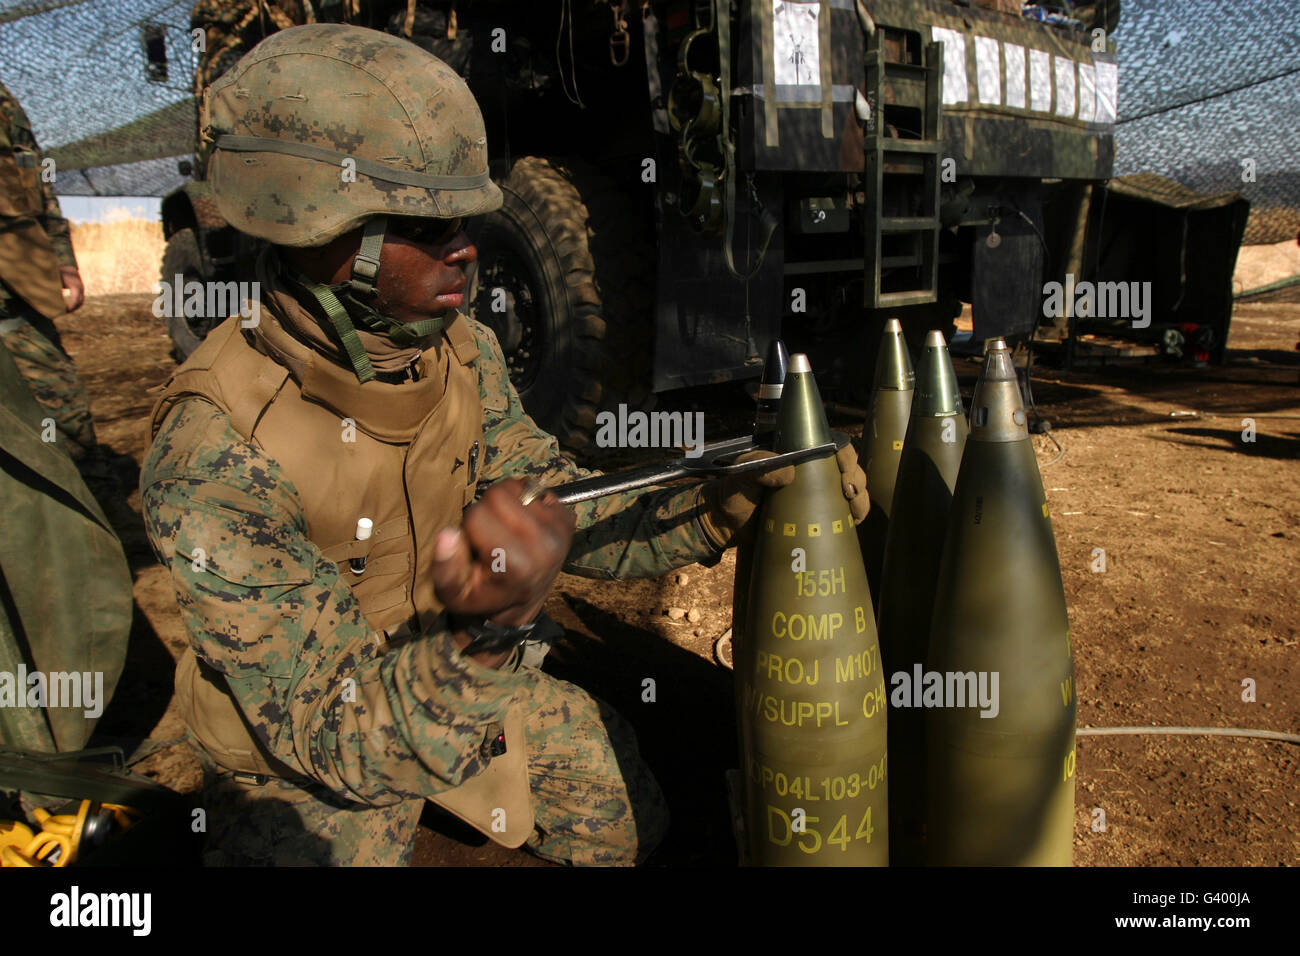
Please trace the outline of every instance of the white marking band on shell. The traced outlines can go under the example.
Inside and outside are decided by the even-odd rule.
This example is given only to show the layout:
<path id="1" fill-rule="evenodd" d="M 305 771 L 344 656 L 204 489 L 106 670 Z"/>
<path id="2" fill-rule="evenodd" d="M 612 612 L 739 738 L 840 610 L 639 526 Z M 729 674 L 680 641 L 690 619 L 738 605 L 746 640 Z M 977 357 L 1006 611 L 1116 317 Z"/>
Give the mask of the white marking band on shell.
<path id="1" fill-rule="evenodd" d="M 341 167 L 345 160 L 351 160 L 358 172 L 372 179 L 419 188 L 456 191 L 479 189 L 490 182 L 489 171 L 467 176 L 437 175 L 393 168 L 371 160 L 357 157 L 316 145 L 278 140 L 264 137 L 224 134 L 216 139 L 215 149 L 236 152 L 264 152 L 290 155 Z"/>
<path id="2" fill-rule="evenodd" d="M 966 64 L 966 38 L 962 32 L 939 27 L 932 27 L 932 41 L 944 43 L 944 71 L 942 89 L 942 103 L 948 105 L 969 101 L 969 95 Z"/>
<path id="3" fill-rule="evenodd" d="M 1002 101 L 1001 88 L 1001 68 L 1000 45 L 998 39 L 982 36 L 974 36 L 975 45 L 978 99 L 982 104 L 1000 105 Z"/>
<path id="4" fill-rule="evenodd" d="M 1006 106 L 1024 109 L 1026 106 L 1026 48 L 1018 44 L 1004 43 L 1003 49 L 1005 72 Z"/>
<path id="5" fill-rule="evenodd" d="M 760 384 L 757 396 L 761 399 L 774 399 L 782 397 L 783 385 L 777 384 Z"/>

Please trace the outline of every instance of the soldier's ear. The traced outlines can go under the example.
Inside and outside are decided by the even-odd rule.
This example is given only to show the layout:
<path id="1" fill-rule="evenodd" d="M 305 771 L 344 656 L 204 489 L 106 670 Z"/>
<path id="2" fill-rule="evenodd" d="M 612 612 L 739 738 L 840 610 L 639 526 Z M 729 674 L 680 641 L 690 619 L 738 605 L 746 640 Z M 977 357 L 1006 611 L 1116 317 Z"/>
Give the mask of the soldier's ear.
<path id="1" fill-rule="evenodd" d="M 320 247 L 301 247 L 279 246 L 274 247 L 282 262 L 298 273 L 316 282 L 327 285 L 335 285 L 347 281 L 351 273 L 351 263 L 359 248 L 361 240 L 361 229 L 357 228 L 341 235 Z"/>

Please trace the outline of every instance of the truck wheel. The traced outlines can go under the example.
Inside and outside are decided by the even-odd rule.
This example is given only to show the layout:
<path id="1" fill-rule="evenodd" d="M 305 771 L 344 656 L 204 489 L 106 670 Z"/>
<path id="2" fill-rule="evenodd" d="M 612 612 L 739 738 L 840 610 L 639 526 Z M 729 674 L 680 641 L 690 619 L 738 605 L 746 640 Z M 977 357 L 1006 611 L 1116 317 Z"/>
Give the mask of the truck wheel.
<path id="1" fill-rule="evenodd" d="M 475 317 L 493 329 L 504 352 L 512 381 L 528 414 L 572 452 L 593 451 L 597 412 L 624 403 L 631 409 L 648 409 L 654 401 L 649 388 L 656 256 L 639 211 L 606 177 L 578 163 L 529 156 L 516 161 L 502 187 L 504 206 L 481 220 L 474 237 L 479 255 L 469 290 Z"/>
<path id="2" fill-rule="evenodd" d="M 176 231 L 168 240 L 164 252 L 160 276 L 168 289 L 172 288 L 176 276 L 181 274 L 183 282 L 205 281 L 197 236 L 193 228 L 186 228 Z M 182 362 L 195 350 L 210 331 L 223 321 L 225 317 L 190 317 L 170 315 L 166 319 L 169 336 L 173 345 L 172 356 L 175 361 Z"/>

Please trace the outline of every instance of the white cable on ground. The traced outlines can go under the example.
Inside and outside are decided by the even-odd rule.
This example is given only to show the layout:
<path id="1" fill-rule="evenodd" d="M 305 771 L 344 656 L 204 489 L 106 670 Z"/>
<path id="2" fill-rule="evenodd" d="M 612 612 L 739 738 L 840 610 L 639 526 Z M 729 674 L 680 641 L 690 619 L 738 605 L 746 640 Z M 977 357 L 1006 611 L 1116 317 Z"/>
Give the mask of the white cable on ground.
<path id="1" fill-rule="evenodd" d="M 1199 735 L 1236 736 L 1278 741 L 1287 743 L 1300 744 L 1300 734 L 1296 734 L 1267 730 L 1226 728 L 1218 727 L 1170 727 L 1148 726 L 1125 726 L 1121 727 L 1084 727 L 1076 729 L 1076 736 L 1126 735 L 1143 735 L 1147 734 L 1166 735 Z"/>
<path id="2" fill-rule="evenodd" d="M 1058 455 L 1053 459 L 1040 467 L 1045 468 L 1055 464 L 1064 457 L 1065 451 L 1061 443 L 1055 437 L 1051 429 L 1049 428 L 1039 434 L 1045 434 L 1056 446 L 1058 450 Z"/>

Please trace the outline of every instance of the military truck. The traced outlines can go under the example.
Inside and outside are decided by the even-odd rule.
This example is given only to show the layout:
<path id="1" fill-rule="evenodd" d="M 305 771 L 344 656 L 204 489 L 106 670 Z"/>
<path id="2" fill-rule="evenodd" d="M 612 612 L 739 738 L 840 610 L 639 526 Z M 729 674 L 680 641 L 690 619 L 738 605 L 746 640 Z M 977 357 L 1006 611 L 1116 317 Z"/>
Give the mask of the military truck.
<path id="1" fill-rule="evenodd" d="M 209 38 L 197 86 L 210 82 L 266 31 L 308 19 L 343 20 L 405 35 L 453 65 L 465 77 L 484 111 L 494 176 L 504 190 L 504 206 L 471 225 L 479 253 L 469 289 L 475 315 L 495 328 L 526 409 L 572 451 L 591 447 L 598 410 L 648 407 L 657 393 L 688 386 L 754 379 L 773 335 L 810 354 L 825 391 L 855 400 L 865 396 L 883 321 L 897 316 L 916 343 L 930 327 L 950 331 L 963 302 L 971 302 L 975 336 L 1065 337 L 1065 317 L 1043 318 L 1044 282 L 1085 274 L 1094 188 L 1111 176 L 1117 77 L 1113 40 L 1119 2 L 1063 5 L 935 0 L 602 0 L 387 2 L 277 0 L 270 16 L 194 16 Z M 192 182 L 162 203 L 168 244 L 162 275 L 216 279 L 249 278 L 251 243 L 221 220 L 204 185 L 201 148 Z M 171 319 L 177 357 L 186 356 L 221 315 Z"/>

